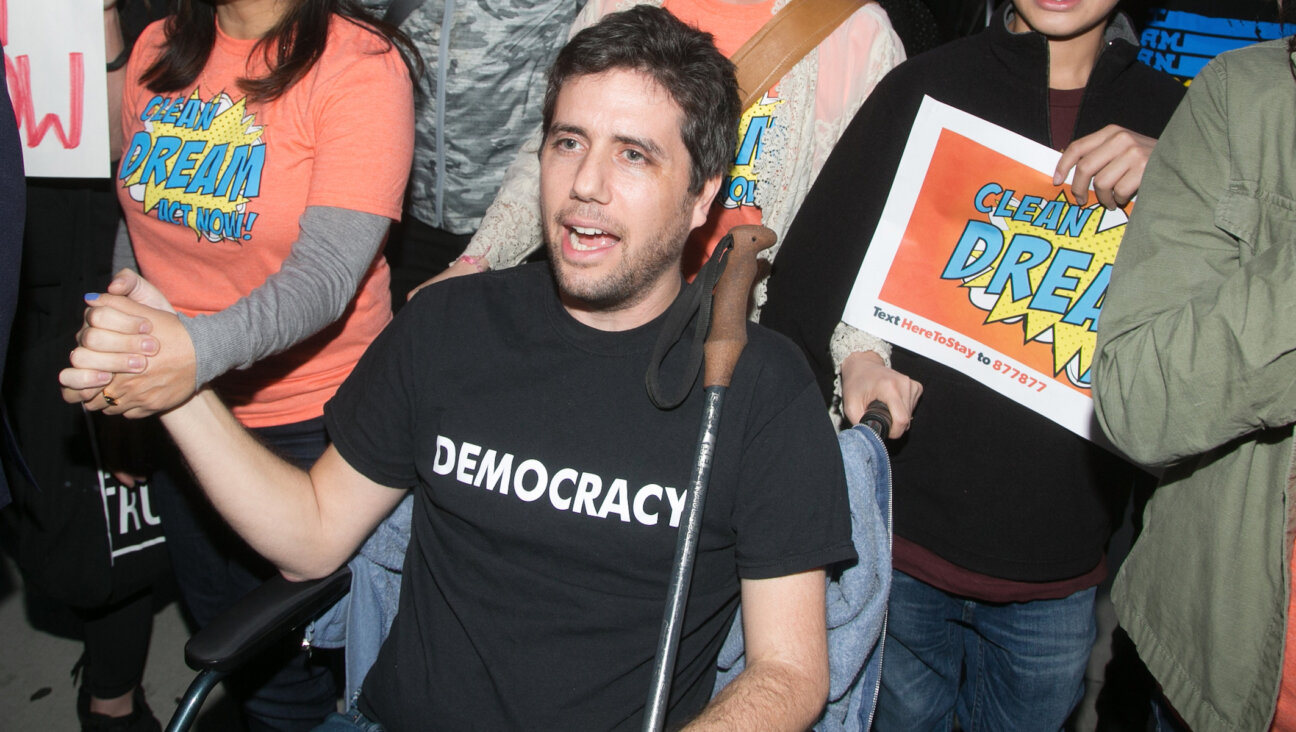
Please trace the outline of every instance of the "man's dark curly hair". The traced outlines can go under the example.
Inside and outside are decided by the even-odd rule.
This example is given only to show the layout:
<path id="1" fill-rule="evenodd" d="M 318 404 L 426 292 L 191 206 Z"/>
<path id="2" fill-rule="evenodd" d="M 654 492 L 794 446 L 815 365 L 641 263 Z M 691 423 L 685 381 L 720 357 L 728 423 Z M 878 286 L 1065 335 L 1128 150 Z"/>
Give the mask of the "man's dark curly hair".
<path id="1" fill-rule="evenodd" d="M 691 157 L 690 192 L 697 195 L 707 180 L 725 174 L 732 161 L 737 142 L 737 129 L 741 111 L 734 65 L 716 49 L 712 36 L 685 24 L 663 9 L 638 5 L 626 11 L 609 14 L 598 23 L 579 32 L 562 48 L 550 70 L 543 106 L 543 123 L 546 136 L 552 122 L 558 94 L 568 79 L 618 69 L 633 70 L 647 74 L 666 90 L 683 112 L 682 139 Z"/>

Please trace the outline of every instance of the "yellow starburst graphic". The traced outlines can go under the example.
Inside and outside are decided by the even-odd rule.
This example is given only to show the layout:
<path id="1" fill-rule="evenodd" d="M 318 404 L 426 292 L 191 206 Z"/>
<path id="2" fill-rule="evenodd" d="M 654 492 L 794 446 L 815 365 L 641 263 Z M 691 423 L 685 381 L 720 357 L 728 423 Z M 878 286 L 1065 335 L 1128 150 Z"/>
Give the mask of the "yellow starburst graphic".
<path id="1" fill-rule="evenodd" d="M 256 126 L 254 116 L 246 111 L 246 98 L 234 102 L 224 93 L 209 101 L 203 100 L 196 89 L 191 96 L 171 98 L 155 97 L 144 109 L 145 129 L 135 135 L 122 161 L 119 176 L 122 185 L 129 188 L 132 198 L 142 204 L 143 210 L 163 220 L 191 228 L 199 237 L 212 241 L 247 239 L 257 214 L 246 211 L 248 202 L 258 195 L 265 153 L 261 127 Z"/>
<path id="2" fill-rule="evenodd" d="M 724 207 L 735 208 L 741 205 L 754 205 L 755 191 L 758 181 L 755 171 L 755 162 L 759 157 L 765 133 L 773 126 L 776 109 L 784 100 L 768 93 L 744 111 L 739 124 L 739 137 L 734 164 L 729 171 L 724 198 Z"/>
<path id="3" fill-rule="evenodd" d="M 1097 316 L 1127 220 L 1123 211 L 1107 211 L 1096 204 L 1083 209 L 1068 202 L 1063 193 L 1052 201 L 1014 199 L 1009 207 L 1001 207 L 988 219 L 1002 235 L 1001 242 L 987 226 L 976 221 L 981 239 L 973 259 L 977 273 L 963 280 L 960 286 L 973 290 L 972 301 L 988 311 L 984 323 L 1021 323 L 1024 343 L 1032 341 L 1051 344 L 1054 376 L 1065 373 L 1076 386 L 1088 387 L 1090 366 L 1096 345 Z M 988 266 L 983 267 L 979 257 L 989 257 Z"/>

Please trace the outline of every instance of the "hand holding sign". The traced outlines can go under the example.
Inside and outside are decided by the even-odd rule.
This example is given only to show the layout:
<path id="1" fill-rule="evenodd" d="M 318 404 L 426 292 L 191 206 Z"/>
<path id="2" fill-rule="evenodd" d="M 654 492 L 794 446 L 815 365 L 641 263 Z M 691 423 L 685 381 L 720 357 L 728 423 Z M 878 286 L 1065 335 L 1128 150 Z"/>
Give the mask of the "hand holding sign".
<path id="1" fill-rule="evenodd" d="M 895 180 L 842 321 L 959 371 L 1082 436 L 1092 438 L 1093 411 L 1089 381 L 1101 305 L 1126 222 L 1127 210 L 1082 203 L 1069 186 L 1061 187 L 1061 172 L 1076 167 L 1075 191 L 1086 191 L 1093 180 L 1104 204 L 1123 200 L 1139 184 L 1150 140 L 1113 126 L 1077 141 L 1067 156 L 928 97 L 916 118 Z M 843 390 L 855 380 L 843 369 Z M 902 413 L 904 402 L 888 403 L 894 412 Z"/>
<path id="2" fill-rule="evenodd" d="M 1074 167 L 1071 190 L 1080 206 L 1088 203 L 1088 191 L 1091 185 L 1099 202 L 1109 210 L 1124 206 L 1130 202 L 1139 189 L 1144 171 L 1157 140 L 1116 125 L 1109 125 L 1098 131 L 1075 140 L 1064 150 L 1053 175 L 1053 185 L 1061 185 Z"/>

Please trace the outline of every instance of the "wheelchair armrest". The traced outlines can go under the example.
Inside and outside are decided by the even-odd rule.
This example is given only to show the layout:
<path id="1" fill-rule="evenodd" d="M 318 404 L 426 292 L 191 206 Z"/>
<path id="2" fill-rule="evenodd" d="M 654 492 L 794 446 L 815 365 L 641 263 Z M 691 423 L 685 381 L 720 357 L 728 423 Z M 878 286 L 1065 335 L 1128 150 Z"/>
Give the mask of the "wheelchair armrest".
<path id="1" fill-rule="evenodd" d="M 185 648 L 186 663 L 195 670 L 213 670 L 227 673 L 239 667 L 254 657 L 271 642 L 300 627 L 321 614 L 350 590 L 351 569 L 344 565 L 328 576 L 314 581 L 290 582 L 278 574 L 245 596 L 190 639 Z"/>

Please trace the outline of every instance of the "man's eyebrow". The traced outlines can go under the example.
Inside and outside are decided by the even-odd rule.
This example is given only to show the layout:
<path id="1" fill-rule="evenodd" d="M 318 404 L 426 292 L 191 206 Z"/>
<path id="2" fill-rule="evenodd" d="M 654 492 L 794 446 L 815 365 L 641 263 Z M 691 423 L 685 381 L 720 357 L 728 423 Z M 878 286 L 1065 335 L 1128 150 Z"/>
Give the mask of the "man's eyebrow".
<path id="1" fill-rule="evenodd" d="M 621 144 L 634 146 L 640 148 L 646 152 L 652 157 L 660 158 L 664 156 L 664 150 L 650 139 L 622 135 L 618 135 L 614 139 Z"/>
<path id="2" fill-rule="evenodd" d="M 584 129 L 576 125 L 555 123 L 549 129 L 547 137 L 552 137 L 553 135 L 562 133 L 578 135 L 582 137 L 587 136 Z"/>

